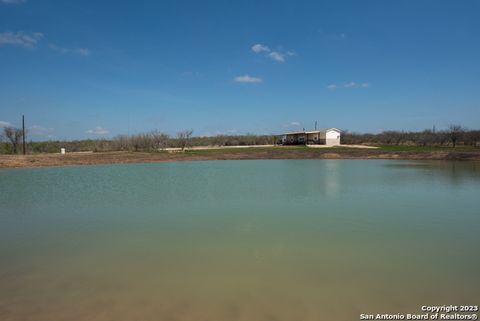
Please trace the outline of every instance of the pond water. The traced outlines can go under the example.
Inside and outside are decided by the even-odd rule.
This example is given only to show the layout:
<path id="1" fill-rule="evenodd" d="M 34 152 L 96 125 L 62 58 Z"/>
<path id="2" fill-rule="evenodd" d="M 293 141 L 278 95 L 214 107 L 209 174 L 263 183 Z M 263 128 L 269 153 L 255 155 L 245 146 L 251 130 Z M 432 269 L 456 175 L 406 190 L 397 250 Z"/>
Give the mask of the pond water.
<path id="1" fill-rule="evenodd" d="M 0 320 L 118 320 L 122 321 L 179 320 L 359 320 L 360 313 L 421 313 L 421 305 L 480 304 L 480 162 L 427 162 L 364 160 L 252 160 L 167 163 L 8 170 L 0 170 Z"/>

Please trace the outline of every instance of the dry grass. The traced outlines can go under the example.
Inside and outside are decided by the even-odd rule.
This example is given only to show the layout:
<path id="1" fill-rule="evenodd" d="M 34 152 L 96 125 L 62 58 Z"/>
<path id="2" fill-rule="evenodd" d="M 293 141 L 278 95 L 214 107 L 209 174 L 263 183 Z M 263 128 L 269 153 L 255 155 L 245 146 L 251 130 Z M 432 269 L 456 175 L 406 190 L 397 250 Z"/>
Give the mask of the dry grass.
<path id="1" fill-rule="evenodd" d="M 66 155 L 54 154 L 14 155 L 0 155 L 0 168 L 25 168 L 55 166 L 69 166 L 103 164 L 130 163 L 161 162 L 211 160 L 269 159 L 394 159 L 417 160 L 480 160 L 480 151 L 427 151 L 423 152 L 415 151 L 395 151 L 380 149 L 327 148 L 317 149 L 302 147 L 265 147 L 263 148 L 243 148 L 196 150 L 175 153 L 163 152 L 146 153 L 142 152 L 119 152 L 85 153 L 67 153 Z"/>

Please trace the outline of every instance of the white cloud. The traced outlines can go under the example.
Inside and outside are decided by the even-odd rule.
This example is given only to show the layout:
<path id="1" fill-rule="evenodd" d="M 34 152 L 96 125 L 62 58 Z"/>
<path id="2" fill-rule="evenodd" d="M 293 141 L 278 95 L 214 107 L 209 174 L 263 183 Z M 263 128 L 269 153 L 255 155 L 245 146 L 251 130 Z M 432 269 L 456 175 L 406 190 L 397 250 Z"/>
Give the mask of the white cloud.
<path id="1" fill-rule="evenodd" d="M 34 48 L 37 44 L 44 36 L 42 33 L 38 32 L 30 33 L 26 33 L 22 31 L 16 32 L 4 32 L 0 33 L 0 45 L 16 45 L 21 46 L 27 48 Z"/>
<path id="2" fill-rule="evenodd" d="M 8 5 L 11 5 L 23 3 L 26 1 L 24 0 L 0 0 L 0 3 Z"/>
<path id="3" fill-rule="evenodd" d="M 50 44 L 49 47 L 51 49 L 58 52 L 63 54 L 68 52 L 69 51 L 65 48 L 60 47 L 53 44 Z"/>
<path id="4" fill-rule="evenodd" d="M 86 133 L 91 134 L 100 135 L 104 135 L 109 133 L 110 132 L 106 129 L 100 126 L 98 126 L 93 129 L 90 129 L 86 131 Z"/>
<path id="5" fill-rule="evenodd" d="M 367 88 L 369 87 L 369 83 L 357 83 L 352 81 L 352 82 L 344 84 L 344 87 L 347 88 Z"/>
<path id="6" fill-rule="evenodd" d="M 244 75 L 242 76 L 238 76 L 234 78 L 234 81 L 242 83 L 260 83 L 264 81 L 260 78 L 256 77 L 252 77 L 248 75 Z"/>
<path id="7" fill-rule="evenodd" d="M 268 56 L 272 59 L 279 62 L 284 62 L 285 60 L 285 55 L 282 53 L 275 51 L 273 51 L 269 53 Z"/>
<path id="8" fill-rule="evenodd" d="M 351 88 L 367 88 L 371 85 L 368 83 L 357 83 L 352 81 L 347 83 L 346 82 L 343 86 L 339 86 L 335 84 L 331 84 L 326 87 L 327 89 L 331 90 L 335 90 L 343 87 L 348 89 Z"/>
<path id="9" fill-rule="evenodd" d="M 49 47 L 50 49 L 62 54 L 75 54 L 83 56 L 87 56 L 91 55 L 91 50 L 87 48 L 67 48 L 58 46 L 54 44 L 50 44 Z"/>
<path id="10" fill-rule="evenodd" d="M 256 44 L 251 47 L 252 51 L 256 53 L 256 54 L 260 54 L 273 60 L 279 62 L 285 62 L 286 58 L 287 57 L 296 56 L 296 52 L 292 51 L 287 51 L 275 50 L 271 50 L 268 46 L 261 44 L 257 43 L 259 44 Z"/>
<path id="11" fill-rule="evenodd" d="M 11 127 L 13 126 L 10 122 L 4 121 L 0 121 L 0 128 L 7 127 Z"/>
<path id="12" fill-rule="evenodd" d="M 75 48 L 77 49 L 73 49 L 73 52 L 80 55 L 84 56 L 88 56 L 91 55 L 91 50 L 87 48 Z"/>
<path id="13" fill-rule="evenodd" d="M 344 84 L 345 89 L 346 88 L 350 88 L 355 87 L 358 85 L 354 82 L 352 82 Z"/>
<path id="14" fill-rule="evenodd" d="M 270 52 L 270 48 L 267 46 L 260 44 L 256 44 L 251 47 L 252 51 L 254 51 L 256 53 L 266 52 Z"/>

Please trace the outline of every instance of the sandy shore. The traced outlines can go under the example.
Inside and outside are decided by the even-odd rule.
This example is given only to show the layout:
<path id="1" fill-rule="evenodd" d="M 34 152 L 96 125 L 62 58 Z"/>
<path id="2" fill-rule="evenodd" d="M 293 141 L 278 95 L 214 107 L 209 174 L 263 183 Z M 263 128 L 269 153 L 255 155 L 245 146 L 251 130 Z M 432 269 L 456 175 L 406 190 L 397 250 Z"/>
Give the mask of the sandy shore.
<path id="1" fill-rule="evenodd" d="M 230 148 L 199 150 L 193 150 L 182 152 L 155 152 L 151 153 L 137 152 L 110 152 L 88 153 L 68 153 L 64 155 L 56 154 L 12 155 L 0 155 L 0 168 L 26 168 L 56 166 L 70 166 L 83 165 L 129 163 L 164 162 L 185 161 L 218 160 L 278 159 L 384 159 L 419 160 L 467 160 L 480 161 L 480 151 L 463 152 L 459 151 L 437 151 L 433 152 L 403 151 L 387 151 L 378 149 L 328 148 L 330 149 L 312 148 L 262 147 L 256 148 Z"/>

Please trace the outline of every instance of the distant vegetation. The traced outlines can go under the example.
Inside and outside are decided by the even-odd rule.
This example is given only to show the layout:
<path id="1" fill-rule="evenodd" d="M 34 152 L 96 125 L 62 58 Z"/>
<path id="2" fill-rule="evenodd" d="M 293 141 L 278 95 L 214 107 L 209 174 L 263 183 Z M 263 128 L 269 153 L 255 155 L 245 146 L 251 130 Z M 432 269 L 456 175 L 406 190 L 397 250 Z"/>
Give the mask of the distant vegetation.
<path id="1" fill-rule="evenodd" d="M 265 145 L 278 143 L 280 138 L 272 135 L 221 135 L 209 137 L 193 137 L 193 130 L 187 130 L 178 133 L 175 137 L 156 131 L 133 135 L 122 135 L 109 139 L 61 141 L 28 142 L 27 149 L 29 153 L 58 153 L 62 147 L 69 152 L 93 151 L 97 152 L 112 151 L 136 151 L 149 152 L 158 151 L 164 148 L 184 148 L 194 146 L 225 146 L 248 145 Z M 463 146 L 480 147 L 480 130 L 469 130 L 457 125 L 451 125 L 448 130 L 439 131 L 427 130 L 419 132 L 387 131 L 377 134 L 362 134 L 345 131 L 341 138 L 342 144 L 361 144 L 383 146 L 415 146 L 448 147 Z M 20 142 L 22 136 L 18 129 L 8 127 L 3 129 L 0 139 L 0 154 L 11 154 L 23 152 Z"/>
<path id="2" fill-rule="evenodd" d="M 225 135 L 219 135 L 211 137 L 192 137 L 193 130 L 180 131 L 175 138 L 158 131 L 154 131 L 133 135 L 121 135 L 117 136 L 112 139 L 94 139 L 67 141 L 58 141 L 54 140 L 38 142 L 28 142 L 27 147 L 28 152 L 33 153 L 58 153 L 61 148 L 65 148 L 67 152 L 72 152 L 93 151 L 97 152 L 114 151 L 130 151 L 149 152 L 158 151 L 164 148 L 183 148 L 194 146 L 225 146 L 248 145 L 265 145 L 274 143 L 274 136 L 268 135 L 255 135 L 251 134 L 231 136 Z M 0 154 L 12 154 L 21 152 L 17 143 L 13 144 L 4 134 L 0 136 Z"/>
<path id="3" fill-rule="evenodd" d="M 6 142 L 3 147 L 0 151 L 4 150 L 8 152 L 9 151 L 14 154 L 16 154 L 19 150 L 18 146 L 21 144 L 23 136 L 23 131 L 20 129 L 12 127 L 3 127 L 3 132 L 0 136 L 1 142 L 6 141 Z"/>
<path id="4" fill-rule="evenodd" d="M 438 131 L 430 130 L 426 130 L 418 132 L 408 131 L 385 131 L 378 134 L 368 134 L 351 133 L 347 131 L 342 134 L 341 138 L 342 144 L 358 144 L 381 145 L 385 145 L 398 146 L 402 145 L 423 146 L 431 146 L 454 147 L 458 145 L 480 147 L 480 130 L 468 130 L 459 125 L 452 125 L 446 130 Z"/>

